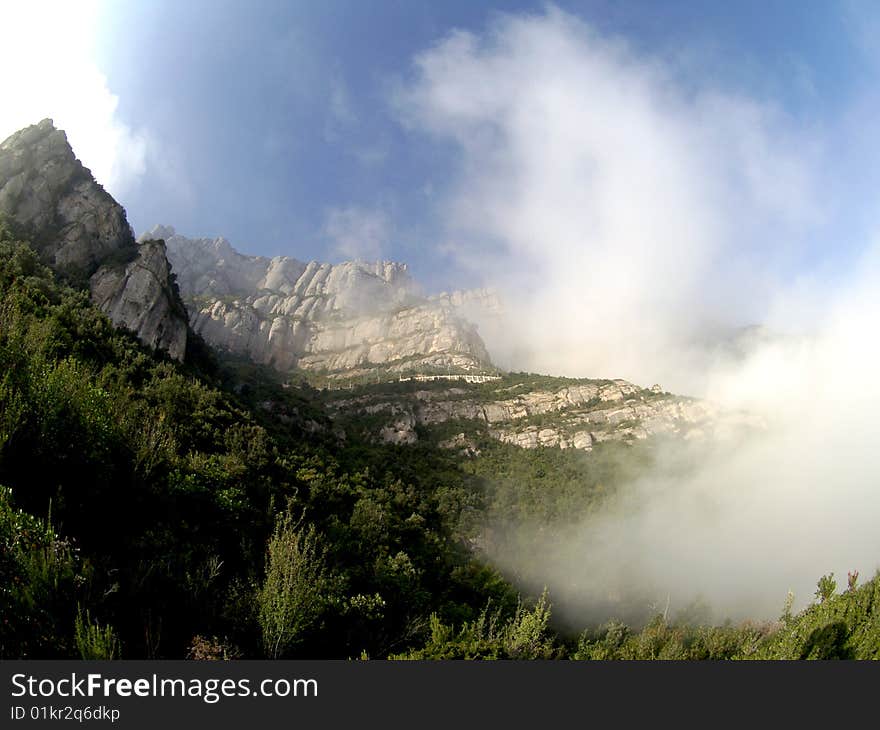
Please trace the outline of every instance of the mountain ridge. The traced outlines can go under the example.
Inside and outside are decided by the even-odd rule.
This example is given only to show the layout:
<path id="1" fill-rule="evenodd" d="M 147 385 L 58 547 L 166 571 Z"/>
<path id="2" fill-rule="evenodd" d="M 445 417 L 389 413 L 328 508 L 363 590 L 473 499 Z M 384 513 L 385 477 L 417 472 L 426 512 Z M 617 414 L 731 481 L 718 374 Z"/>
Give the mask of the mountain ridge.
<path id="1" fill-rule="evenodd" d="M 189 310 L 191 327 L 213 346 L 283 371 L 298 368 L 344 378 L 382 368 L 389 373 L 424 372 L 478 372 L 493 368 L 491 358 L 475 326 L 464 318 L 450 296 L 425 297 L 404 263 L 351 261 L 335 264 L 307 261 L 281 256 L 271 258 L 239 254 L 224 237 L 191 239 L 178 234 L 172 227 L 157 225 L 140 239 L 163 238 L 183 297 Z"/>

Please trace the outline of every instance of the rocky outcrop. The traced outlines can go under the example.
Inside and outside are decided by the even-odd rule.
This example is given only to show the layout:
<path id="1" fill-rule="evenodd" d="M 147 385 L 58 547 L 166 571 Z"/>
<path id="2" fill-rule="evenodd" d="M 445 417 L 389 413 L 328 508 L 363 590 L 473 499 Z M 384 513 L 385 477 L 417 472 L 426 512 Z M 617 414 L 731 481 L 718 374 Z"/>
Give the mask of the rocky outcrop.
<path id="1" fill-rule="evenodd" d="M 55 128 L 48 119 L 13 134 L 0 145 L 0 212 L 7 215 L 29 234 L 44 260 L 57 269 L 89 275 L 109 256 L 120 253 L 134 255 L 135 243 L 123 210 L 103 188 L 95 182 L 90 173 L 75 157 L 64 132 Z"/>
<path id="2" fill-rule="evenodd" d="M 137 244 L 122 207 L 95 181 L 90 172 L 75 156 L 63 131 L 56 129 L 51 120 L 46 119 L 11 136 L 0 145 L 0 213 L 6 214 L 30 240 L 46 263 L 73 282 L 89 286 L 93 300 L 117 326 L 129 328 L 147 345 L 168 351 L 172 357 L 183 360 L 187 339 L 187 317 L 182 303 L 175 292 L 162 242 Z"/>
<path id="3" fill-rule="evenodd" d="M 141 340 L 149 346 L 167 351 L 172 357 L 183 361 L 187 339 L 186 312 L 181 303 L 170 287 L 170 267 L 165 254 L 165 245 L 163 241 L 144 241 L 139 245 L 137 258 L 123 268 L 116 266 L 102 266 L 90 279 L 92 298 L 117 326 L 123 326 L 138 334 Z"/>
<path id="4" fill-rule="evenodd" d="M 157 226 L 145 236 L 164 239 L 194 329 L 212 345 L 284 371 L 299 368 L 347 377 L 379 368 L 389 372 L 445 370 L 478 371 L 490 365 L 489 355 L 474 326 L 465 321 L 448 298 L 432 300 L 421 296 L 404 263 L 385 262 L 305 263 L 289 257 L 271 258 L 241 255 L 224 239 L 190 239 L 176 234 L 171 227 Z"/>
<path id="5" fill-rule="evenodd" d="M 628 442 L 658 435 L 668 435 L 687 439 L 730 436 L 763 425 L 746 413 L 730 412 L 708 402 L 664 393 L 659 388 L 645 389 L 623 380 L 607 381 L 582 381 L 577 384 L 515 392 L 528 386 L 500 387 L 489 393 L 466 386 L 418 391 L 404 395 L 373 393 L 352 398 L 338 397 L 330 402 L 330 411 L 341 417 L 387 415 L 387 422 L 377 430 L 377 440 L 394 443 L 411 443 L 417 440 L 416 427 L 437 425 L 451 421 L 467 421 L 492 438 L 524 448 L 544 446 L 591 450 L 596 443 L 612 440 Z M 467 438 L 464 433 L 441 444 L 450 448 L 460 448 Z"/>

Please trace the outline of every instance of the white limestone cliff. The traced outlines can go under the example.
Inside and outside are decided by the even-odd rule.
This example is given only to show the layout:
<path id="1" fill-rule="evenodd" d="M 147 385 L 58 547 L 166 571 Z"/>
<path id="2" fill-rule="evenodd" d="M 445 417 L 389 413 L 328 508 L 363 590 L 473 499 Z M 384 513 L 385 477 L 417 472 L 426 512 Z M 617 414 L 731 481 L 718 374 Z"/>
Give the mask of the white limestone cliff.
<path id="1" fill-rule="evenodd" d="M 490 358 L 474 326 L 462 318 L 453 303 L 444 299 L 429 299 L 421 295 L 405 264 L 384 261 L 374 262 L 352 261 L 338 264 L 302 262 L 290 257 L 271 258 L 240 255 L 225 239 L 191 239 L 177 234 L 173 228 L 158 225 L 141 238 L 164 238 L 182 296 L 188 306 L 192 328 L 214 346 L 283 370 L 297 368 L 341 374 L 379 366 L 388 371 L 436 370 L 477 371 L 490 366 Z"/>

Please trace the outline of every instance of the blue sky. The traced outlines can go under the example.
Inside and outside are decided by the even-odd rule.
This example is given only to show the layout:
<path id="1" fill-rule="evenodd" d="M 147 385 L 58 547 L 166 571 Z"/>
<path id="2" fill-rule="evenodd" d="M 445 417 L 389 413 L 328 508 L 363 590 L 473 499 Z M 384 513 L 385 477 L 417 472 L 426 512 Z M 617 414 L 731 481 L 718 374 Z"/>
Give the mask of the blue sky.
<path id="1" fill-rule="evenodd" d="M 145 178 L 124 200 L 137 230 L 163 220 L 190 234 L 225 235 L 249 252 L 319 258 L 332 254 L 323 232 L 328 209 L 353 206 L 386 211 L 391 229 L 382 254 L 409 260 L 418 271 L 424 256 L 431 269 L 431 236 L 436 230 L 429 192 L 442 188 L 450 175 L 450 149 L 400 126 L 389 101 L 395 84 L 411 75 L 413 58 L 458 27 L 481 33 L 495 13 L 542 12 L 541 3 L 418 2 L 164 2 L 111 4 L 102 20 L 98 58 L 111 90 L 120 97 L 119 118 L 133 127 L 148 129 L 176 160 L 190 196 L 182 196 Z M 864 80 L 859 50 L 852 45 L 846 10 L 827 3 L 563 2 L 557 5 L 583 18 L 604 34 L 623 36 L 644 52 L 662 57 L 688 50 L 705 58 L 702 77 L 682 81 L 743 89 L 761 98 L 771 98 L 795 114 L 815 117 L 820 123 L 842 106 Z"/>
<path id="2" fill-rule="evenodd" d="M 869 3 L 577 1 L 554 3 L 396 0 L 304 2 L 157 1 L 96 3 L 86 50 L 118 103 L 112 118 L 138 141 L 136 173 L 107 184 L 126 207 L 138 233 L 161 221 L 188 235 L 226 235 L 242 252 L 336 260 L 350 253 L 406 260 L 430 289 L 478 282 L 481 277 L 451 254 L 448 198 L 462 185 L 462 143 L 449 135 L 427 133 L 421 124 L 405 124 L 397 98 L 419 80 L 414 60 L 462 29 L 485 39 L 500 16 L 542 15 L 552 6 L 586 23 L 600 38 L 624 43 L 644 63 L 664 66 L 682 95 L 692 89 L 739 95 L 780 112 L 799 133 L 809 130 L 826 147 L 837 145 L 834 190 L 856 190 L 858 199 L 798 232 L 802 262 L 836 265 L 823 258 L 831 228 L 836 232 L 835 248 L 848 250 L 865 213 L 864 187 L 874 179 L 847 127 L 861 105 L 871 110 L 876 69 L 869 37 L 876 14 Z M 25 3 L 5 0 L 0 9 L 8 13 Z M 355 244 L 360 225 L 365 230 L 362 251 Z M 842 219 L 853 236 L 841 235 Z"/>

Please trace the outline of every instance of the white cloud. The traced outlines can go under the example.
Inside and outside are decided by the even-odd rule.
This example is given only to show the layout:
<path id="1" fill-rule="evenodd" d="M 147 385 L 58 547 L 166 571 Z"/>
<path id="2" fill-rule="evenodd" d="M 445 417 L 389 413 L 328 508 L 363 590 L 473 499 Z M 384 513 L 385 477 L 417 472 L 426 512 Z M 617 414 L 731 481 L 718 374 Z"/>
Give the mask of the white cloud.
<path id="1" fill-rule="evenodd" d="M 553 9 L 538 16 L 502 16 L 483 37 L 457 31 L 416 59 L 416 78 L 397 95 L 397 106 L 407 125 L 456 144 L 462 156 L 458 180 L 443 212 L 450 223 L 449 237 L 459 241 L 459 262 L 481 272 L 507 296 L 518 339 L 504 332 L 490 345 L 504 365 L 576 375 L 616 375 L 650 383 L 659 378 L 670 387 L 695 387 L 690 377 L 699 368 L 686 344 L 710 325 L 747 323 L 759 317 L 775 285 L 775 272 L 795 234 L 824 215 L 812 174 L 820 147 L 773 106 L 711 88 L 689 90 L 677 82 L 679 69 L 656 58 L 640 57 L 619 40 L 602 38 L 574 17 Z M 751 293 L 746 302 L 740 293 L 746 285 Z"/>
<path id="2" fill-rule="evenodd" d="M 440 201 L 459 262 L 479 272 L 502 293 L 511 315 L 503 328 L 487 336 L 489 349 L 507 365 L 535 371 L 597 377 L 627 377 L 646 385 L 659 381 L 669 389 L 701 394 L 732 407 L 745 407 L 766 419 L 767 431 L 736 446 L 669 454 L 648 477 L 627 486 L 619 500 L 567 529 L 552 531 L 547 549 L 499 549 L 492 556 L 513 574 L 555 591 L 556 605 L 576 622 L 601 616 L 603 603 L 671 600 L 676 610 L 702 595 L 723 615 L 773 618 L 781 610 L 786 590 L 793 589 L 801 606 L 810 598 L 818 576 L 833 570 L 841 581 L 852 568 L 869 577 L 880 564 L 878 434 L 880 348 L 873 333 L 880 318 L 880 246 L 848 242 L 869 252 L 849 271 L 838 271 L 834 283 L 816 269 L 791 266 L 832 214 L 827 195 L 838 183 L 823 151 L 840 139 L 799 124 L 773 103 L 717 88 L 697 73 L 682 84 L 682 69 L 664 59 L 638 54 L 620 40 L 604 38 L 573 17 L 553 9 L 535 16 L 503 16 L 483 35 L 455 32 L 417 58 L 414 79 L 401 89 L 395 103 L 407 126 L 452 144 L 460 163 L 450 196 Z M 748 323 L 767 323 L 788 336 L 756 338 L 742 359 L 733 360 L 699 343 L 705 333 Z M 855 117 L 842 120 L 851 128 L 873 129 L 873 115 L 857 112 Z"/>
<path id="3" fill-rule="evenodd" d="M 4 69 L 3 104 L 0 108 L 0 138 L 47 117 L 52 118 L 56 126 L 65 131 L 76 154 L 107 190 L 118 197 L 145 172 L 147 157 L 147 138 L 142 132 L 121 122 L 117 114 L 118 98 L 108 87 L 107 80 L 92 58 L 95 30 L 101 7 L 97 1 L 72 2 L 41 0 L 22 2 L 3 0 L 0 4 L 0 26 L 6 31 L 0 49 L 0 64 Z"/>
<path id="4" fill-rule="evenodd" d="M 323 232 L 331 241 L 333 254 L 344 259 L 379 260 L 387 248 L 391 230 L 388 216 L 383 211 L 355 206 L 328 209 Z"/>

